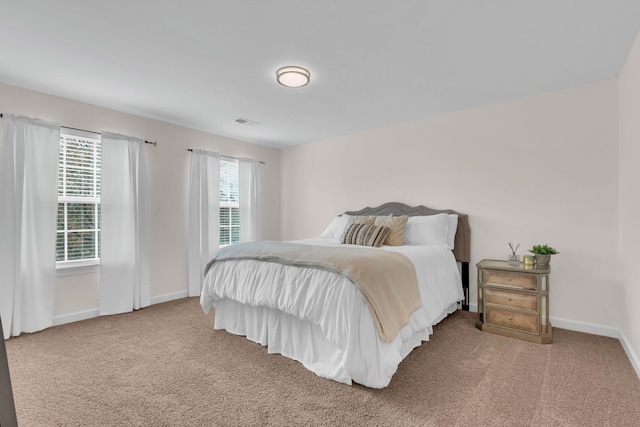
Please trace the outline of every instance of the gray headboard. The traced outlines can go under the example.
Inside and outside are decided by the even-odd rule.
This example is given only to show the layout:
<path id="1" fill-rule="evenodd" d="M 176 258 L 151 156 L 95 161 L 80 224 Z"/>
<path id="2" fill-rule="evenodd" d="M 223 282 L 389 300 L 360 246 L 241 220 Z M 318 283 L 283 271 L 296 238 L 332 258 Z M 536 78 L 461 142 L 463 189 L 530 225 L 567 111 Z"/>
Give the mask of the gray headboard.
<path id="1" fill-rule="evenodd" d="M 402 203 L 394 202 L 390 202 L 373 208 L 369 207 L 356 211 L 348 211 L 344 214 L 351 215 L 393 215 L 424 216 L 445 213 L 458 215 L 458 224 L 454 244 L 453 253 L 457 261 L 461 263 L 461 274 L 463 290 L 465 298 L 462 302 L 461 309 L 469 311 L 469 280 L 470 246 L 470 229 L 467 215 L 456 212 L 452 210 L 436 210 L 422 206 L 418 206 L 412 207 Z"/>
<path id="2" fill-rule="evenodd" d="M 390 202 L 374 208 L 369 207 L 356 211 L 348 211 L 344 214 L 351 215 L 394 215 L 421 216 L 434 215 L 442 213 L 454 214 L 458 214 L 458 225 L 455 238 L 453 254 L 458 262 L 470 262 L 470 231 L 469 227 L 468 216 L 451 210 L 436 210 L 423 206 L 418 206 L 412 207 L 402 203 L 394 202 Z"/>

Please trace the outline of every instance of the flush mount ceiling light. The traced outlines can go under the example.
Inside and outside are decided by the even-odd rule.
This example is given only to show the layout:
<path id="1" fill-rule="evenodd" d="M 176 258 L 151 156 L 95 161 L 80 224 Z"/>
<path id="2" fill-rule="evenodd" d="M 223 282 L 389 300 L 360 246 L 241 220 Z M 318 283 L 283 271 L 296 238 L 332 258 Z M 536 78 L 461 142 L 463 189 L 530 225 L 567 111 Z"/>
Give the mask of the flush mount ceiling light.
<path id="1" fill-rule="evenodd" d="M 284 86 L 289 87 L 300 87 L 304 86 L 308 84 L 310 80 L 310 72 L 302 67 L 294 66 L 287 66 L 281 68 L 277 70 L 276 74 L 278 83 Z"/>

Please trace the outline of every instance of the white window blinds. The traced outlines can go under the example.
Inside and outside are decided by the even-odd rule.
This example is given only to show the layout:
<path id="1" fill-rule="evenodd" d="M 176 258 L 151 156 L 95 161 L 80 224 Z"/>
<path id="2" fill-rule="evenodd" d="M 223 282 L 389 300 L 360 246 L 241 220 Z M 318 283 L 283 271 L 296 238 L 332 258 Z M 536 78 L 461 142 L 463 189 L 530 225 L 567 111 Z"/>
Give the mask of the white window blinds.
<path id="1" fill-rule="evenodd" d="M 101 152 L 100 135 L 62 128 L 60 142 L 58 176 L 58 212 L 56 257 L 57 267 L 67 267 L 79 265 L 98 264 L 100 255 L 100 205 L 101 183 Z"/>
<path id="2" fill-rule="evenodd" d="M 224 246 L 240 242 L 240 224 L 239 201 L 239 186 L 238 163 L 237 161 L 221 159 L 220 164 L 220 246 Z"/>

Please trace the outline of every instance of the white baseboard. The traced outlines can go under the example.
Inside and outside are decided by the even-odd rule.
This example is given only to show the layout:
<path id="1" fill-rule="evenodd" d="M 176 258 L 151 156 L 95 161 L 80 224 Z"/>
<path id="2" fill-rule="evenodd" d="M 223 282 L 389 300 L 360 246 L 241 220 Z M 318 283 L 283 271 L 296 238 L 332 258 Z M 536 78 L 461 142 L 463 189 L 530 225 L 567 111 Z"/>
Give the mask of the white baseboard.
<path id="1" fill-rule="evenodd" d="M 53 326 L 56 326 L 88 319 L 98 317 L 100 312 L 99 307 L 87 310 L 54 316 L 53 321 Z M 181 291 L 157 296 L 151 298 L 151 305 L 158 304 L 174 300 L 188 297 L 188 290 Z"/>
<path id="2" fill-rule="evenodd" d="M 640 378 L 640 360 L 638 356 L 634 351 L 624 332 L 620 331 L 619 335 L 619 339 L 629 359 L 639 378 Z"/>
<path id="3" fill-rule="evenodd" d="M 53 326 L 56 326 L 79 321 L 85 320 L 99 316 L 99 308 L 92 309 L 71 313 L 54 316 L 53 321 Z"/>
<path id="4" fill-rule="evenodd" d="M 175 292 L 173 293 L 156 296 L 151 298 L 151 303 L 152 305 L 166 302 L 178 299 L 187 298 L 188 296 L 188 290 L 184 290 L 184 291 Z"/>
<path id="5" fill-rule="evenodd" d="M 475 303 L 470 303 L 469 306 L 469 311 L 472 312 L 476 312 L 477 314 L 477 304 Z"/>
<path id="6" fill-rule="evenodd" d="M 550 322 L 553 327 L 592 334 L 614 338 L 620 338 L 620 332 L 618 328 L 610 327 L 584 322 L 565 319 L 554 317 L 550 317 Z"/>

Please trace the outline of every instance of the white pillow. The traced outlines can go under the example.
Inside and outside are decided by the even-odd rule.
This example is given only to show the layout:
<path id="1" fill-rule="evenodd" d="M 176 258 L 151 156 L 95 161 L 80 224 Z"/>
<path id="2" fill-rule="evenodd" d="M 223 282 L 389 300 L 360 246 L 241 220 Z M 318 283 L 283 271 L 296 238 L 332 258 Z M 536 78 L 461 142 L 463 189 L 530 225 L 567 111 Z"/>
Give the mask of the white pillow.
<path id="1" fill-rule="evenodd" d="M 451 248 L 450 242 L 449 231 L 450 215 L 446 214 L 436 214 L 438 215 L 418 216 L 409 217 L 407 222 L 403 244 L 408 245 L 434 245 L 443 246 Z M 455 229 L 453 235 L 455 238 Z"/>
<path id="2" fill-rule="evenodd" d="M 454 250 L 455 241 L 455 237 L 457 229 L 458 221 L 458 214 L 448 214 L 448 227 L 447 246 L 450 249 Z"/>
<path id="3" fill-rule="evenodd" d="M 324 238 L 339 240 L 342 236 L 349 222 L 350 215 L 343 214 L 342 216 L 337 216 L 333 218 L 331 222 L 325 230 L 319 237 Z"/>

